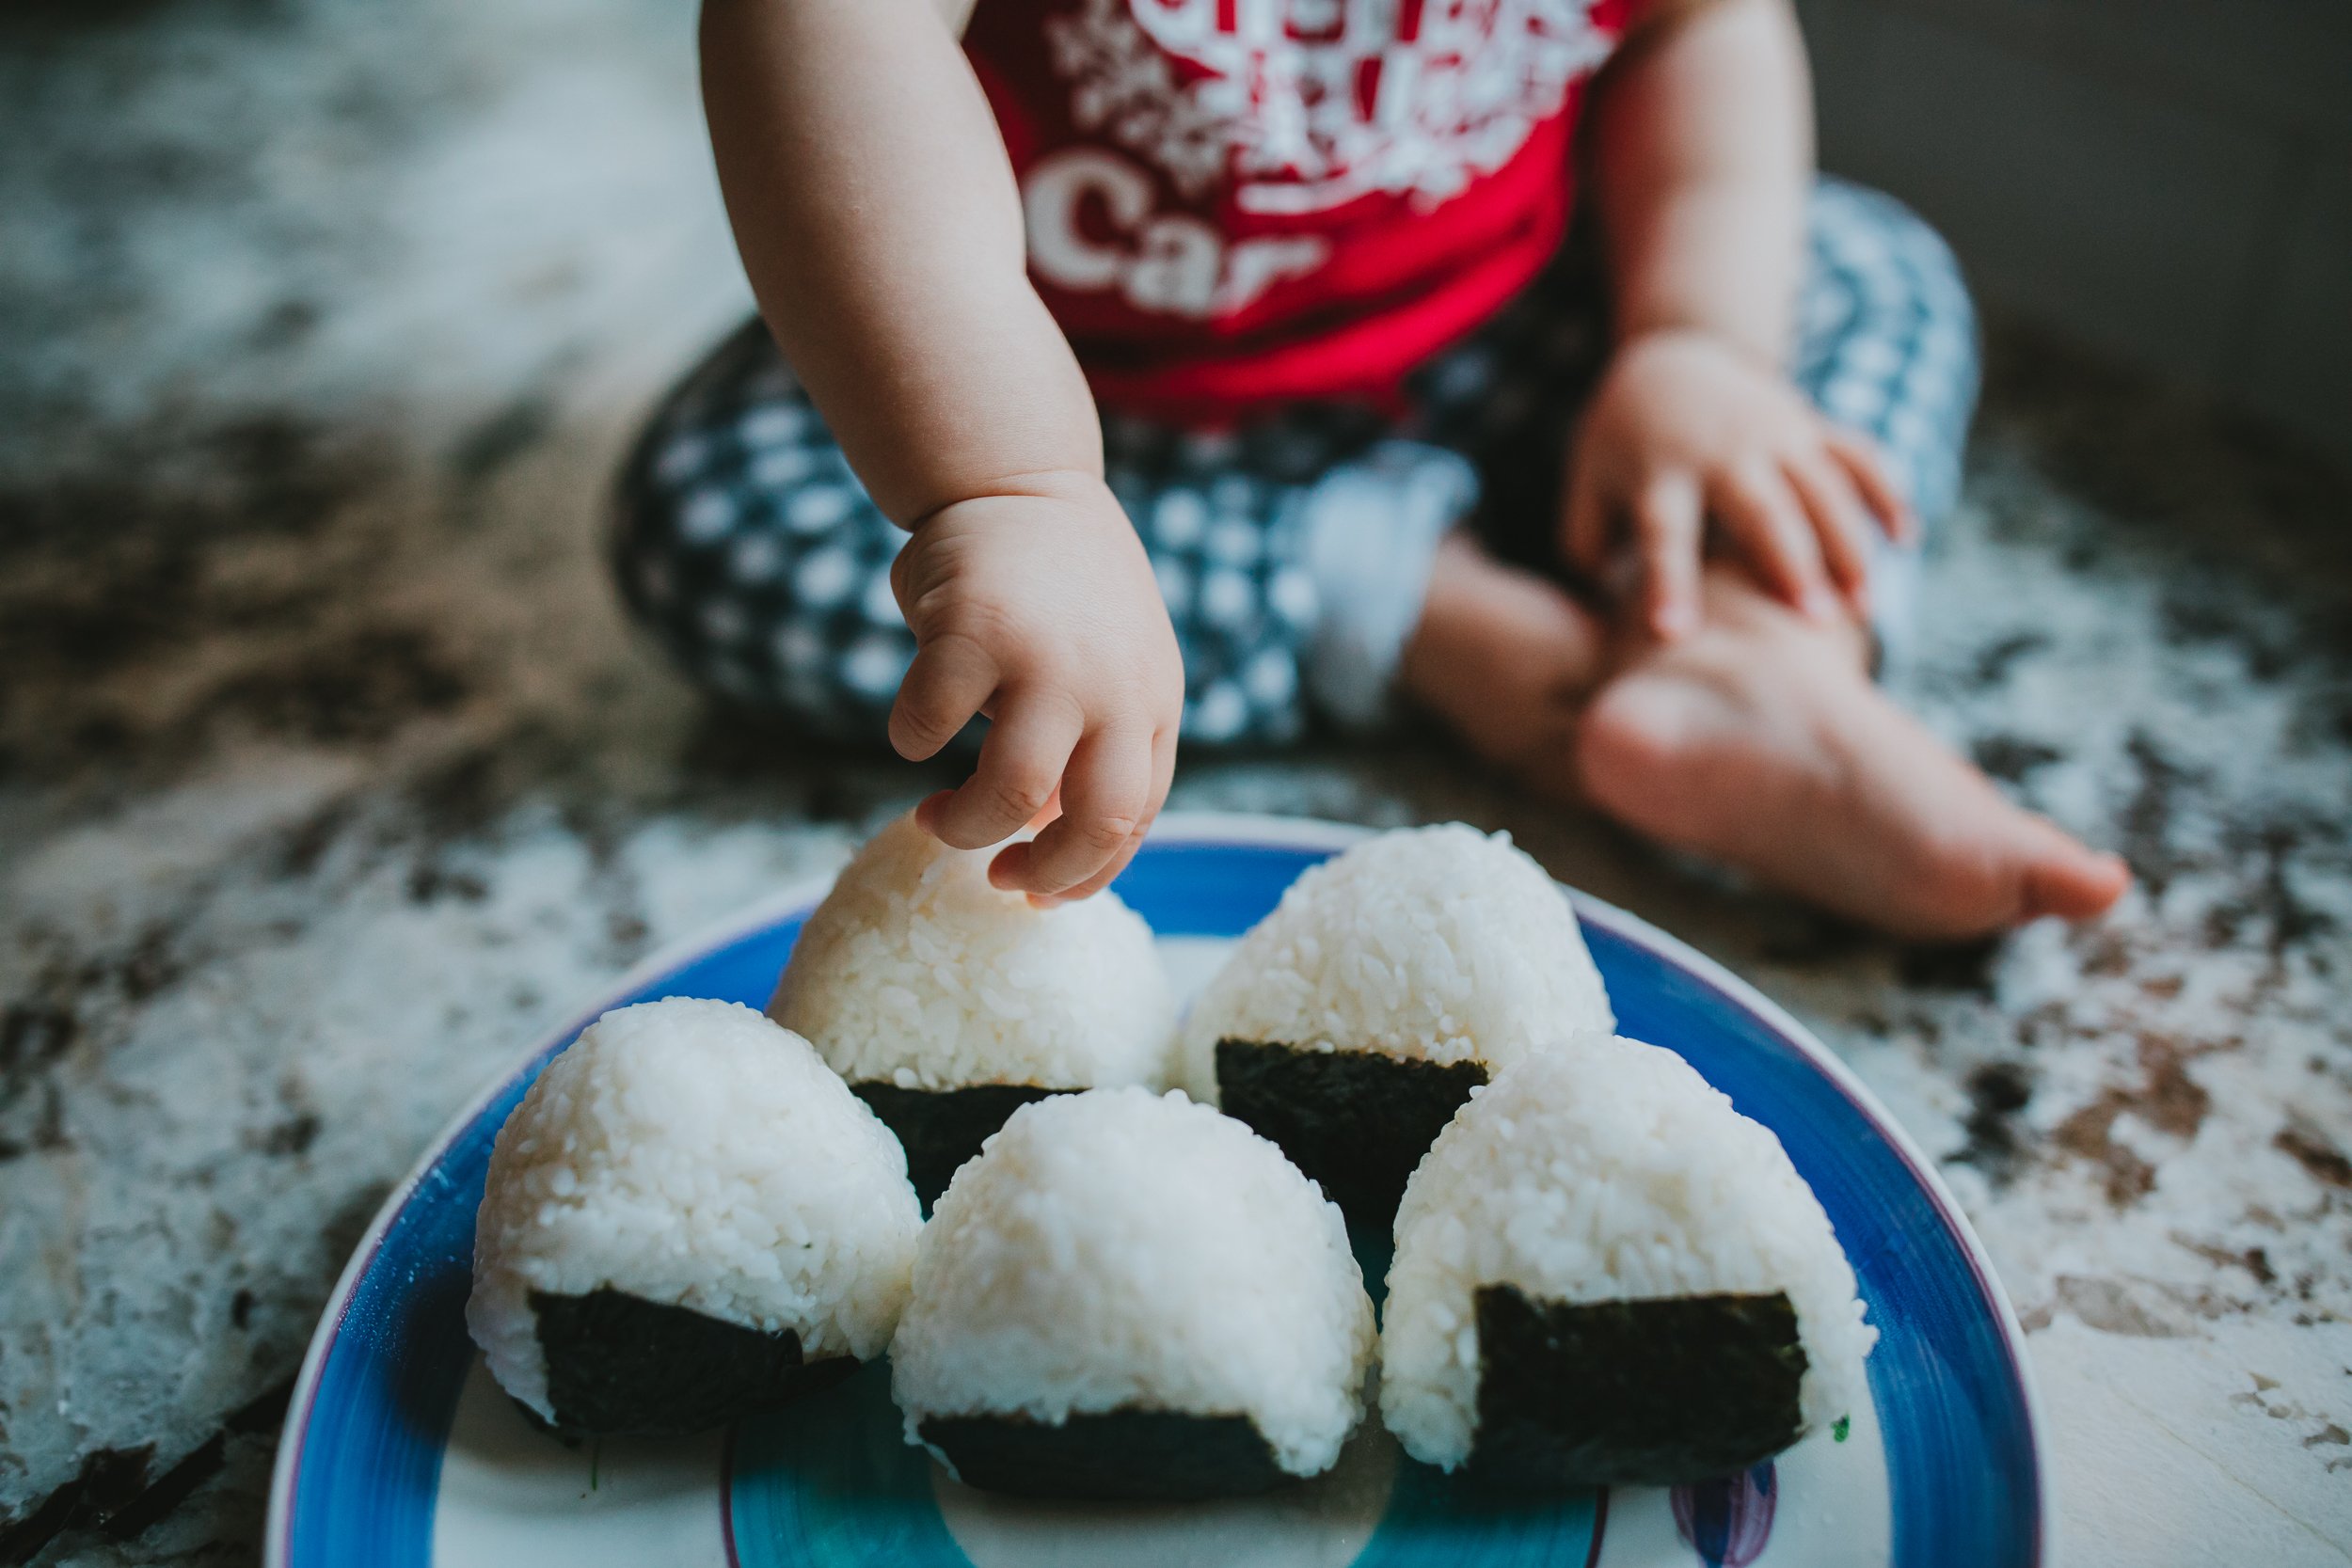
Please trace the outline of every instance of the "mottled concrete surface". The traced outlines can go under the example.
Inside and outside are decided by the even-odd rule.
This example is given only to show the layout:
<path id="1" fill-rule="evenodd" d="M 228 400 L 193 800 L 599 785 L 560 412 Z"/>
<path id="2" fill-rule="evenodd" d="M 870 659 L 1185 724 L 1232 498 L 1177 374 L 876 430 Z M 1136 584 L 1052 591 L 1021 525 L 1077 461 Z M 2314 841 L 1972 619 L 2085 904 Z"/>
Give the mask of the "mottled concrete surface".
<path id="1" fill-rule="evenodd" d="M 655 0 L 244 0 L 199 4 L 15 8 L 0 45 L 0 1563 L 248 1560 L 280 1404 L 322 1298 L 378 1198 L 442 1119 L 532 1037 L 632 959 L 795 878 L 823 870 L 933 778 L 883 759 L 826 756 L 705 709 L 626 635 L 598 573 L 597 505 L 618 442 L 666 372 L 745 309 L 693 111 L 686 8 Z M 2352 501 L 2323 470 L 2033 343 L 2005 335 L 1965 510 L 1942 545 L 1917 702 L 2027 800 L 2133 859 L 2142 883 L 2111 920 L 1962 953 L 1907 951 L 1687 876 L 1601 829 L 1531 810 L 1428 746 L 1188 764 L 1175 803 L 1392 822 L 1457 816 L 1513 829 L 1564 877 L 1633 908 L 1726 960 L 1818 1026 L 1937 1156 L 1982 1230 L 2030 1331 L 2054 1432 L 2073 1561 L 2342 1563 L 2352 1552 Z"/>

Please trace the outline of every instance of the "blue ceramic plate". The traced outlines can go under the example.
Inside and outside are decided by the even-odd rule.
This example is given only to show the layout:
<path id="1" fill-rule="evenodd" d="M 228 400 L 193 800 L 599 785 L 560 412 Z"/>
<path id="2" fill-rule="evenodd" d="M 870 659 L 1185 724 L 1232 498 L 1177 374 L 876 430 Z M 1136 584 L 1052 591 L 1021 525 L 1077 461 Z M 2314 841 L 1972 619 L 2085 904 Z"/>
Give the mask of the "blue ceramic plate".
<path id="1" fill-rule="evenodd" d="M 568 1448 L 530 1430 L 482 1372 L 463 1323 L 476 1210 L 494 1135 L 541 1066 L 606 1008 L 674 994 L 764 1003 L 819 887 L 810 886 L 643 970 L 536 1048 L 447 1131 L 377 1215 L 326 1306 L 297 1384 L 274 1476 L 267 1551 L 272 1568 L 523 1568 L 639 1564 L 718 1568 L 1120 1568 L 1123 1564 L 1358 1568 L 1629 1568 L 1819 1564 L 1878 1568 L 2028 1568 L 2050 1560 L 2047 1484 L 2034 1398 L 2013 1315 L 1974 1236 L 1931 1164 L 1851 1074 L 1793 1020 L 1713 962 L 1619 910 L 1575 895 L 1586 936 L 1626 1034 L 1671 1047 L 1779 1137 L 1832 1218 L 1882 1337 L 1868 1365 L 1872 1407 L 1750 1473 L 1695 1488 L 1602 1490 L 1536 1506 L 1486 1503 L 1401 1454 L 1373 1420 L 1328 1476 L 1259 1498 L 1181 1507 L 1019 1504 L 965 1490 L 901 1441 L 883 1367 L 869 1368 L 817 1402 L 683 1444 L 616 1441 Z M 1167 819 L 1117 886 L 1156 931 L 1182 986 L 1194 988 L 1303 869 L 1350 843 L 1359 831 L 1295 819 L 1198 817 Z"/>

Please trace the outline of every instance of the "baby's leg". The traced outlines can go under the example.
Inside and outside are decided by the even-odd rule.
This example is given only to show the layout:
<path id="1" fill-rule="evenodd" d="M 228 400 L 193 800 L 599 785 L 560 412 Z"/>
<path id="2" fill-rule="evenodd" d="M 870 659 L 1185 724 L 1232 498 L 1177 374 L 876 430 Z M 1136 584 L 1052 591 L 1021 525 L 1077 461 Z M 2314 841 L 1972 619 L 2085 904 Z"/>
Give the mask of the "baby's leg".
<path id="1" fill-rule="evenodd" d="M 1799 304 L 1798 343 L 1790 372 L 1797 386 L 1832 419 L 1874 439 L 1894 483 L 1911 501 L 1915 515 L 1931 530 L 1958 501 L 1966 436 L 1979 384 L 1976 318 L 1956 261 L 1939 234 L 1892 198 L 1826 177 L 1818 183 L 1808 212 L 1808 266 Z M 1909 655 L 1923 580 L 1919 547 L 1895 546 L 1881 536 L 1871 565 L 1871 621 L 1882 665 L 1899 667 Z"/>
<path id="2" fill-rule="evenodd" d="M 1293 740 L 1317 720 L 1343 730 L 1380 724 L 1406 641 L 1424 596 L 1438 542 L 1475 501 L 1476 477 L 1461 457 L 1417 442 L 1382 438 L 1380 423 L 1367 412 L 1295 406 L 1226 433 L 1187 432 L 1116 416 L 1105 424 L 1106 476 L 1153 560 L 1187 672 L 1182 736 L 1192 745 L 1267 744 Z"/>
<path id="3" fill-rule="evenodd" d="M 1861 630 L 1824 630 L 1793 616 L 1735 571 L 1709 570 L 1701 631 L 1681 642 L 1638 650 L 1584 713 L 1575 750 L 1573 783 L 1585 797 L 1629 826 L 1676 847 L 1717 858 L 1850 916 L 1911 936 L 1952 939 L 1986 933 L 2042 914 L 2086 918 L 2112 905 L 2129 878 L 2120 860 L 2091 852 L 2046 820 L 2010 804 L 1986 778 L 1892 702 L 1867 676 L 1871 652 Z M 1934 233 L 1887 198 L 1825 182 L 1814 204 L 1813 252 L 1795 379 L 1831 415 L 1875 436 L 1919 515 L 1931 528 L 1958 495 L 1962 444 L 1977 385 L 1973 316 L 1950 256 Z M 1885 547 L 1873 565 L 1870 642 L 1899 663 L 1921 581 L 1917 551 Z"/>
<path id="4" fill-rule="evenodd" d="M 2112 903 L 2127 879 L 2122 867 L 2007 801 L 1982 776 L 1891 702 L 1867 675 L 1879 654 L 1901 657 L 1920 583 L 1918 553 L 1887 546 L 1873 564 L 1872 627 L 1827 630 L 1791 616 L 1731 568 L 1709 569 L 1701 631 L 1663 649 L 1629 637 L 1612 648 L 1596 615 L 1528 567 L 1550 562 L 1565 440 L 1601 343 L 1587 282 L 1571 263 L 1557 270 L 1492 329 L 1433 369 L 1424 389 L 1434 433 L 1479 459 L 1490 499 L 1478 531 L 1448 543 L 1403 668 L 1408 689 L 1541 796 L 1598 808 L 1665 845 L 1712 858 L 1870 924 L 1923 938 L 1974 936 L 2038 914 L 2091 915 Z M 1875 436 L 1921 516 L 1932 525 L 1953 503 L 1977 378 L 1973 314 L 1948 252 L 1934 233 L 1891 200 L 1826 181 L 1817 198 L 1795 381 L 1833 416 Z"/>
<path id="5" fill-rule="evenodd" d="M 875 506 L 755 319 L 723 344 L 664 401 L 623 469 L 613 546 L 614 570 L 626 605 L 693 682 L 740 707 L 776 713 L 802 729 L 841 739 L 879 740 L 914 647 L 889 587 L 888 570 L 904 537 Z"/>
<path id="6" fill-rule="evenodd" d="M 1187 687 L 1182 731 L 1187 742 L 1224 745 L 1288 742 L 1317 715 L 1343 726 L 1376 721 L 1425 590 L 1438 539 L 1470 507 L 1477 485 L 1464 460 L 1419 442 L 1383 440 L 1380 423 L 1364 412 L 1297 408 L 1217 435 L 1116 417 L 1105 420 L 1106 477 L 1147 545 L 1184 653 Z M 626 602 L 692 680 L 736 703 L 828 736 L 880 743 L 913 647 L 887 580 L 902 535 L 873 505 L 756 320 L 723 344 L 665 401 L 623 471 L 614 565 Z"/>
<path id="7" fill-rule="evenodd" d="M 1497 560 L 1469 531 L 1456 531 L 1442 541 L 1433 564 L 1421 615 L 1405 651 L 1398 675 L 1404 691 L 1461 735 L 1478 756 L 1553 795 L 1567 779 L 1581 715 L 1608 669 L 1607 629 L 1600 619 L 1539 573 Z"/>
<path id="8" fill-rule="evenodd" d="M 1480 331 L 1419 372 L 1407 388 L 1417 432 L 1465 455 L 1477 468 L 1483 498 L 1472 517 L 1444 542 L 1433 563 L 1423 605 L 1398 671 L 1403 692 L 1460 734 L 1478 756 L 1553 795 L 1568 777 L 1577 721 L 1607 669 L 1607 629 L 1599 614 L 1564 589 L 1557 578 L 1556 518 L 1567 436 L 1608 347 L 1597 272 L 1585 248 L 1573 241 L 1541 279 Z"/>
<path id="9" fill-rule="evenodd" d="M 1740 572 L 1709 568 L 1701 629 L 1680 641 L 1645 651 L 1608 684 L 1583 715 L 1575 751 L 1575 783 L 1589 800 L 1633 829 L 1677 848 L 1720 860 L 1839 912 L 1906 936 L 1944 940 L 1983 934 L 2043 914 L 2086 918 L 2110 906 L 2128 880 L 2121 861 L 2088 850 L 2049 822 L 2009 802 L 1989 781 L 1895 704 L 1867 675 L 1861 633 L 1805 622 L 1756 589 Z"/>

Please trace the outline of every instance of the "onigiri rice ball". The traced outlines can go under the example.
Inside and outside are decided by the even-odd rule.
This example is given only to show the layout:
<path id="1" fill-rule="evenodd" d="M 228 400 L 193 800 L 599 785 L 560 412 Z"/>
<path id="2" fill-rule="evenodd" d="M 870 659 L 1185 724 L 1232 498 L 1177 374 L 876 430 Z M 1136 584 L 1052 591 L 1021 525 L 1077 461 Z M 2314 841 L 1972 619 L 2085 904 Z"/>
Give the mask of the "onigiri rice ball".
<path id="1" fill-rule="evenodd" d="M 1397 1215 L 1383 1323 L 1381 1406 L 1386 1423 L 1415 1458 L 1508 1485 L 1677 1484 L 1740 1471 L 1857 1409 L 1868 1399 L 1863 1366 L 1876 1338 L 1828 1217 L 1772 1132 L 1745 1117 L 1672 1051 L 1617 1037 L 1529 1057 L 1504 1069 L 1456 1114 L 1412 1178 Z"/>
<path id="2" fill-rule="evenodd" d="M 829 1385 L 885 1350 L 908 1296 L 920 1215 L 898 1142 L 802 1039 L 740 1004 L 672 998 L 609 1011 L 545 1068 L 496 1137 L 478 1220 L 469 1327 L 498 1384 L 537 1419 L 563 1432 L 677 1435 L 723 1423 Z"/>
<path id="3" fill-rule="evenodd" d="M 1015 1107 L 1051 1095 L 1101 1086 L 1165 1085 L 1177 1017 L 1174 993 L 1147 926 L 1112 893 L 1042 909 L 986 879 L 993 850 L 954 850 L 921 829 L 910 816 L 889 825 L 860 851 L 804 926 L 768 1008 L 772 1019 L 802 1034 L 900 1138 L 918 1194 L 927 1207 Z"/>
<path id="4" fill-rule="evenodd" d="M 1457 823 L 1377 833 L 1299 876 L 1272 912 L 1245 936 L 1192 1009 L 1183 1038 L 1184 1066 L 1190 1089 L 1272 1139 L 1339 1203 L 1352 1222 L 1386 1229 L 1410 1172 L 1469 1091 L 1511 1063 L 1582 1037 L 1607 1037 L 1615 1027 L 1607 994 L 1563 890 L 1511 840 Z"/>
<path id="5" fill-rule="evenodd" d="M 1271 1145 L 1207 1106 L 1131 1087 L 1064 1096 L 1021 1107 L 953 1180 L 926 1228 L 915 1263 L 913 1298 L 892 1348 L 894 1387 L 911 1442 L 921 1442 L 966 1483 L 986 1489 L 1055 1497 L 1174 1500 L 1254 1491 L 1329 1468 L 1360 1418 L 1374 1333 L 1372 1309 L 1339 1212 Z"/>

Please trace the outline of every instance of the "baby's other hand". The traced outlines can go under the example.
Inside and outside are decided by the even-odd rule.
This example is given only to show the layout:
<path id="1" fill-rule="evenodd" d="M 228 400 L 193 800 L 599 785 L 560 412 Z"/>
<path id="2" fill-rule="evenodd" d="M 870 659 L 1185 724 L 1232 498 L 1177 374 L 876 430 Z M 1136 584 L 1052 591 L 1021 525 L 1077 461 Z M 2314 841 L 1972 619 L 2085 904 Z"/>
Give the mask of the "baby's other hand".
<path id="1" fill-rule="evenodd" d="M 1627 548 L 1639 573 L 1642 623 L 1659 638 L 1672 640 L 1697 625 L 1701 561 L 1708 521 L 1766 590 L 1818 620 L 1836 618 L 1841 601 L 1858 619 L 1867 612 L 1869 531 L 1874 526 L 1900 542 L 1915 531 L 1909 511 L 1867 438 L 1832 423 L 1782 376 L 1725 341 L 1697 330 L 1669 329 L 1642 334 L 1621 344 L 1585 412 L 1571 452 L 1563 545 L 1569 562 L 1605 581 Z"/>
<path id="2" fill-rule="evenodd" d="M 1104 483 L 1087 474 L 1024 475 L 1014 489 L 951 504 L 919 521 L 892 568 L 891 584 L 918 647 L 889 721 L 893 747 L 913 761 L 934 755 L 977 712 L 993 720 L 975 774 L 959 788 L 933 796 L 917 810 L 921 825 L 950 846 L 975 849 L 1005 841 L 1058 800 L 1062 813 L 1029 842 L 1007 847 L 991 863 L 991 881 L 1041 899 L 1084 897 L 1108 883 L 1132 857 L 1163 803 L 1171 777 L 1184 689 L 1181 657 L 1151 566 L 1137 536 Z"/>

